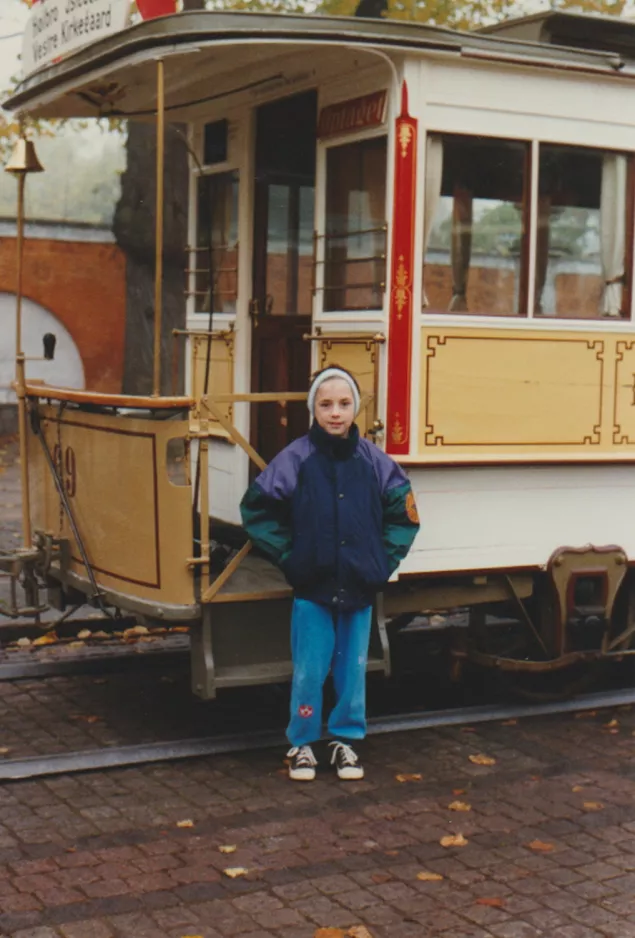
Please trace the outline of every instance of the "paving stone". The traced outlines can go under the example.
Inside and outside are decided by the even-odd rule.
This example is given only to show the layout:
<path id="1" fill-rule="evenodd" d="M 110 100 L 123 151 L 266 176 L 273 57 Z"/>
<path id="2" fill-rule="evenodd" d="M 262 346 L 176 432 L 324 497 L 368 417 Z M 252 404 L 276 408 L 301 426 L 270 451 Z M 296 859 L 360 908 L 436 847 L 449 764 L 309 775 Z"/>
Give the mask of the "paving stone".
<path id="1" fill-rule="evenodd" d="M 104 922 L 96 919 L 90 919 L 77 922 L 64 924 L 59 927 L 59 932 L 63 938 L 112 938 L 114 932 L 110 926 Z"/>

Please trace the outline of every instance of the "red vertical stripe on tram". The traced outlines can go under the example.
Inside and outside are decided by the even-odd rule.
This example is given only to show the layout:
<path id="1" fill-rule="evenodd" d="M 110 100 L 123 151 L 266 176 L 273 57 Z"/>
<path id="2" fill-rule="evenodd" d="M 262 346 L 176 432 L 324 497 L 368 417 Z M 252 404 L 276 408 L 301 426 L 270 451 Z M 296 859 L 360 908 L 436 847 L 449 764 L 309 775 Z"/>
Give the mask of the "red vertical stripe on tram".
<path id="1" fill-rule="evenodd" d="M 410 401 L 413 298 L 412 292 L 414 253 L 417 141 L 417 121 L 408 115 L 407 85 L 403 81 L 401 112 L 396 121 L 394 179 L 394 201 L 392 227 L 392 250 L 389 315 L 386 452 L 394 455 L 407 454 L 410 449 Z"/>

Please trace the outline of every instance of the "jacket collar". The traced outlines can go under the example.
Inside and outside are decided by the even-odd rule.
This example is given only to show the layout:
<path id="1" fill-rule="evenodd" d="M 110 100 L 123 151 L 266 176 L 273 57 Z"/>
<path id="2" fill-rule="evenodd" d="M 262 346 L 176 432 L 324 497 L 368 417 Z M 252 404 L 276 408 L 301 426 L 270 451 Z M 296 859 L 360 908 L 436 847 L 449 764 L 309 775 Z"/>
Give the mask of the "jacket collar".
<path id="1" fill-rule="evenodd" d="M 354 454 L 357 448 L 359 440 L 359 431 L 357 425 L 353 424 L 350 429 L 348 437 L 342 438 L 330 435 L 314 420 L 309 431 L 309 438 L 316 448 L 332 459 L 342 460 L 346 459 Z"/>

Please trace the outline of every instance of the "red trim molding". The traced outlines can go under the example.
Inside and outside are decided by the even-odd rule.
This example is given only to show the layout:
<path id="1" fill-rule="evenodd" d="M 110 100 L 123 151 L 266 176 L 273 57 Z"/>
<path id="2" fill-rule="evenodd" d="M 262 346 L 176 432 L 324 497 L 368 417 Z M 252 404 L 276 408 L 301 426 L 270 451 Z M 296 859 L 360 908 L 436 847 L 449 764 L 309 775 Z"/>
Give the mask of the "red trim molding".
<path id="1" fill-rule="evenodd" d="M 386 447 L 388 453 L 405 456 L 410 450 L 410 417 L 413 297 L 412 282 L 415 259 L 414 250 L 417 149 L 417 121 L 408 114 L 407 84 L 403 81 L 401 112 L 396 119 L 394 185 L 394 202 L 392 232 L 392 253 L 389 314 Z"/>

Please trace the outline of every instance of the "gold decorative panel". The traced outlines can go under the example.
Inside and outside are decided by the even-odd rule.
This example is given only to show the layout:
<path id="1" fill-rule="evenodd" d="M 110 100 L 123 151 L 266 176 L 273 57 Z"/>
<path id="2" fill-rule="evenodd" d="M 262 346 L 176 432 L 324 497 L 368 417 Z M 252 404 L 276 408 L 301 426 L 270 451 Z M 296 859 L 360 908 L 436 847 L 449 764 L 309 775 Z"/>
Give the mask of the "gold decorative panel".
<path id="1" fill-rule="evenodd" d="M 585 453 L 588 457 L 612 451 L 616 445 L 635 445 L 635 338 L 626 340 L 623 334 L 581 332 L 449 327 L 422 329 L 421 350 L 419 452 L 451 459 L 455 455 L 503 455 L 556 454 L 563 456 Z"/>
<path id="2" fill-rule="evenodd" d="M 205 393 L 211 396 L 219 394 L 231 394 L 234 390 L 234 347 L 235 335 L 232 329 L 214 333 L 210 336 L 206 334 L 191 334 L 191 351 L 192 397 L 199 398 Z M 211 339 L 211 346 L 209 357 L 209 373 L 206 393 L 204 389 L 208 355 L 208 343 Z M 233 407 L 229 404 L 220 405 L 228 419 L 232 419 Z M 211 418 L 210 425 L 220 428 L 218 421 Z"/>
<path id="3" fill-rule="evenodd" d="M 190 604 L 194 602 L 192 575 L 185 564 L 192 551 L 191 485 L 173 485 L 169 479 L 167 461 L 169 440 L 187 435 L 189 421 L 181 419 L 166 420 L 88 413 L 76 410 L 59 412 L 57 408 L 40 404 L 42 430 L 49 450 L 57 466 L 84 547 L 98 584 L 131 596 L 171 604 Z M 71 541 L 71 570 L 83 577 L 87 576 L 81 554 L 58 496 L 40 442 L 30 434 L 29 445 L 29 465 L 34 527 Z"/>
<path id="4" fill-rule="evenodd" d="M 634 338 L 618 340 L 616 344 L 615 357 L 613 407 L 613 443 L 619 445 L 635 445 L 635 336 Z"/>

